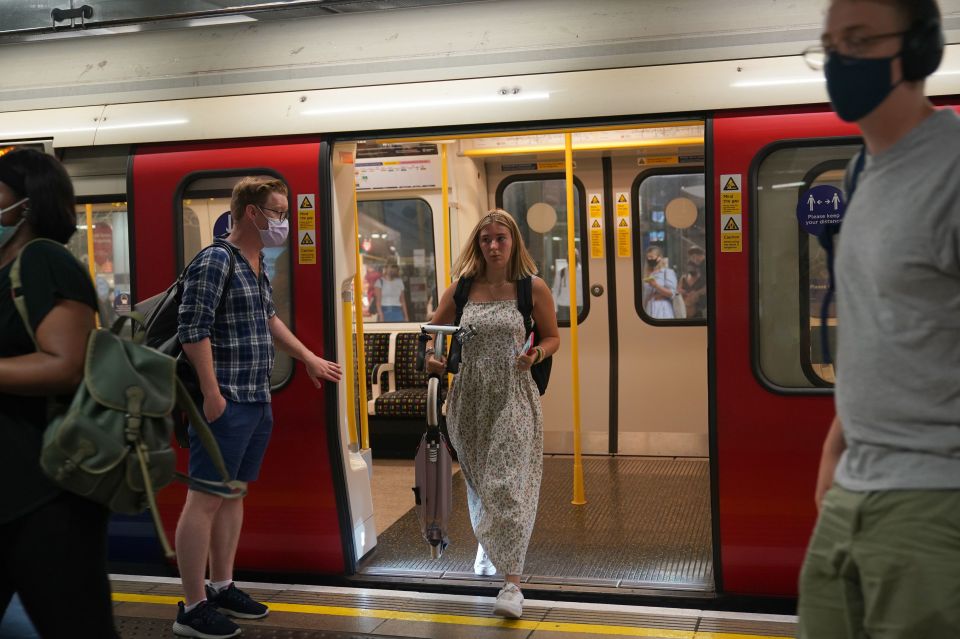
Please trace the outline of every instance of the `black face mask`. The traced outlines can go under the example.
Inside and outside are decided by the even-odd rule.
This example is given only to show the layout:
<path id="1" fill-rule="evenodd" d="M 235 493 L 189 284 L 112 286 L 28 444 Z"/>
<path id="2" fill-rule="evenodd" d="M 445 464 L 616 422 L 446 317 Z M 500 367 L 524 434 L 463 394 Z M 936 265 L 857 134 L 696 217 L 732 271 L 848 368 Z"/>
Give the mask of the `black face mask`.
<path id="1" fill-rule="evenodd" d="M 653 268 L 654 268 L 658 265 L 659 261 L 659 259 L 646 259 L 648 267 Z"/>

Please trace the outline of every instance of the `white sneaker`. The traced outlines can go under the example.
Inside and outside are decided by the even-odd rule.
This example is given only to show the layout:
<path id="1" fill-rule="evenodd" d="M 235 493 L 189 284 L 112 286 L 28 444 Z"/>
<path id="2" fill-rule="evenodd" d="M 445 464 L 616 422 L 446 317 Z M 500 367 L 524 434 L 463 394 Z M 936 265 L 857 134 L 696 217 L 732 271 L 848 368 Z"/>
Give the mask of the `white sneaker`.
<path id="1" fill-rule="evenodd" d="M 474 569 L 475 574 L 485 576 L 493 576 L 496 572 L 496 568 L 492 563 L 481 545 L 478 545 L 477 555 L 475 560 Z"/>
<path id="2" fill-rule="evenodd" d="M 493 610 L 494 614 L 507 618 L 518 619 L 522 616 L 522 606 L 524 598 L 518 586 L 508 581 L 500 591 L 497 597 Z"/>

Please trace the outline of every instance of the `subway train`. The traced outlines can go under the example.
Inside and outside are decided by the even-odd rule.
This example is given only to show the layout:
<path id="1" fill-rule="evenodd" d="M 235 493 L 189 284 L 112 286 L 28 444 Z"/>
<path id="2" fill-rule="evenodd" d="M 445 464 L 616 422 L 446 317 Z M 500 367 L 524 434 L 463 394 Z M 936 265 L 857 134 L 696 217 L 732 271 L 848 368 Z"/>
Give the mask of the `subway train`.
<path id="1" fill-rule="evenodd" d="M 820 304 L 827 284 L 825 254 L 797 221 L 812 187 L 841 184 L 846 163 L 861 146 L 856 127 L 838 120 L 828 106 L 821 73 L 808 68 L 799 52 L 772 51 L 770 39 L 740 46 L 731 58 L 703 53 L 602 66 L 586 51 L 557 66 L 496 62 L 468 73 L 469 60 L 411 74 L 388 63 L 365 83 L 297 77 L 297 68 L 242 58 L 232 72 L 248 75 L 240 89 L 198 77 L 191 89 L 145 83 L 118 97 L 149 56 L 130 33 L 96 43 L 114 65 L 130 54 L 130 73 L 49 96 L 27 82 L 48 56 L 65 52 L 63 40 L 18 43 L 14 78 L 23 93 L 8 86 L 0 119 L 0 146 L 34 145 L 60 157 L 76 184 L 79 226 L 69 246 L 89 268 L 101 300 L 116 315 L 166 288 L 195 253 L 228 228 L 230 189 L 242 175 L 276 175 L 290 188 L 290 244 L 265 255 L 280 316 L 311 349 L 346 366 L 345 382 L 316 390 L 299 365 L 279 354 L 272 375 L 275 428 L 259 481 L 249 491 L 236 569 L 304 581 L 339 575 L 360 583 L 429 583 L 452 589 L 484 583 L 470 573 L 473 539 L 463 523 L 445 558 L 436 563 L 410 522 L 413 499 L 406 477 L 419 433 L 422 377 L 411 366 L 410 345 L 450 280 L 450 268 L 476 221 L 495 206 L 512 212 L 556 302 L 562 343 L 544 401 L 545 484 L 527 571 L 530 587 L 575 592 L 708 598 L 729 595 L 792 597 L 815 514 L 813 490 L 821 443 L 832 418 L 833 368 L 820 343 L 835 333 L 836 318 L 820 319 Z M 113 519 L 110 531 L 111 560 L 128 571 L 176 573 L 162 558 L 149 517 Z M 657 246 L 678 284 L 697 294 L 663 311 L 643 304 L 644 256 Z M 960 109 L 960 48 L 949 44 L 943 66 L 927 85 L 940 107 Z M 214 57 L 208 36 L 191 43 L 175 29 L 144 32 L 153 47 L 182 43 L 184 56 Z M 312 36 L 279 19 L 252 36 L 292 50 Z M 171 535 L 185 494 L 175 485 L 160 493 L 160 512 Z M 585 504 L 572 505 L 575 448 L 582 452 Z M 386 289 L 398 290 L 404 319 L 389 321 L 381 308 Z M 210 27 L 235 54 L 244 24 Z M 438 29 L 444 11 L 482 11 L 499 2 L 434 9 Z M 573 199 L 567 199 L 567 155 L 572 158 Z M 402 41 L 417 20 L 405 17 Z M 68 71 L 52 69 L 51 85 Z"/>

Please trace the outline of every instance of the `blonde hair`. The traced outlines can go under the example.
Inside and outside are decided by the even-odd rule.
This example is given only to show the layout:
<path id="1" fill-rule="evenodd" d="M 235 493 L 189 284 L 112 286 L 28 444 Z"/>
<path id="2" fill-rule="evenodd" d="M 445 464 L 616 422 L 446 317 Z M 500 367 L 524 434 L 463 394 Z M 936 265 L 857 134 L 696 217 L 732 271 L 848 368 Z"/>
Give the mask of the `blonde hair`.
<path id="1" fill-rule="evenodd" d="M 240 220 L 247 205 L 263 206 L 271 193 L 276 193 L 288 198 L 288 190 L 286 185 L 282 180 L 264 176 L 248 176 L 243 178 L 234 186 L 231 199 L 231 211 L 234 221 Z"/>
<path id="2" fill-rule="evenodd" d="M 526 248 L 515 220 L 510 213 L 502 209 L 493 209 L 486 214 L 476 225 L 472 231 L 470 239 L 466 242 L 453 268 L 455 279 L 462 277 L 475 277 L 485 273 L 486 264 L 479 243 L 479 236 L 483 229 L 493 223 L 498 223 L 508 227 L 512 237 L 512 251 L 507 264 L 506 278 L 513 281 L 536 274 L 538 270 L 536 264 Z"/>

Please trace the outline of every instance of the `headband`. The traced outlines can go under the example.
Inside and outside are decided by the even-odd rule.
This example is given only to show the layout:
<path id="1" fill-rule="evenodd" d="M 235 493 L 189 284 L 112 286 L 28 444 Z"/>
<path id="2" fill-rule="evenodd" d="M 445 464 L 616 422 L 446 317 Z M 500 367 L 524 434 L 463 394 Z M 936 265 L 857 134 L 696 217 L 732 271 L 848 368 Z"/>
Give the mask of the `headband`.
<path id="1" fill-rule="evenodd" d="M 19 195 L 26 196 L 26 189 L 24 176 L 0 159 L 0 182 L 3 182 Z"/>

